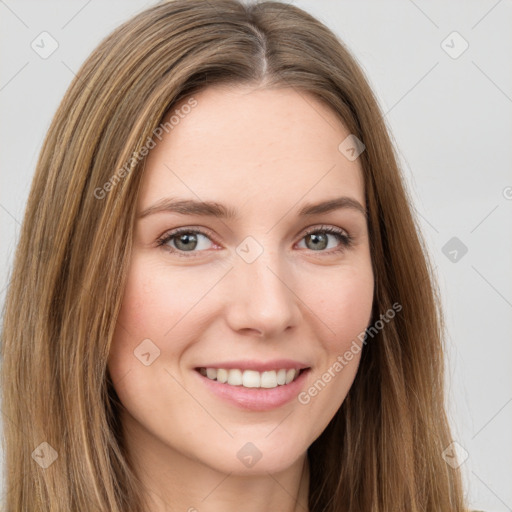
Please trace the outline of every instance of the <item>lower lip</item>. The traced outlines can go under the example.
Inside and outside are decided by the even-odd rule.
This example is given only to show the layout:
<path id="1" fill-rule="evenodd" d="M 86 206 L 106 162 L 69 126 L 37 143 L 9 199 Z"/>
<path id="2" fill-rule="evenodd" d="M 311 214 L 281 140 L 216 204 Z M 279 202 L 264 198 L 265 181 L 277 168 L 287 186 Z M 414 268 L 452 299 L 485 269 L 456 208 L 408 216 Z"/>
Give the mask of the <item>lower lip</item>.
<path id="1" fill-rule="evenodd" d="M 310 367 L 301 373 L 295 380 L 288 384 L 278 386 L 274 388 L 246 388 L 242 386 L 233 386 L 226 383 L 221 383 L 215 380 L 212 380 L 195 370 L 194 371 L 208 388 L 212 392 L 219 397 L 243 409 L 254 411 L 265 411 L 280 407 L 297 397 L 304 385 L 306 379 L 310 371 Z"/>

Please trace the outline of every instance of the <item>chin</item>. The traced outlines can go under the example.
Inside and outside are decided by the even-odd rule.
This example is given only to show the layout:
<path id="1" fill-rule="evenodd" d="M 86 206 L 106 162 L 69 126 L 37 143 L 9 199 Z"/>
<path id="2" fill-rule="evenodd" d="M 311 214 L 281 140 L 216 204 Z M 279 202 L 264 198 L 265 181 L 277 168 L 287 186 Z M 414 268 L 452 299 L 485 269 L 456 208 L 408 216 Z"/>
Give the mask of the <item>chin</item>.
<path id="1" fill-rule="evenodd" d="M 232 440 L 229 444 L 224 445 L 222 449 L 217 449 L 214 453 L 208 454 L 208 460 L 204 459 L 205 453 L 201 454 L 201 458 L 203 462 L 212 468 L 223 473 L 230 473 L 234 475 L 244 476 L 253 475 L 266 475 L 269 473 L 278 473 L 289 468 L 305 453 L 306 449 L 303 451 L 297 450 L 298 442 L 296 443 L 289 439 L 289 446 L 278 443 L 274 443 L 263 437 L 269 433 L 266 433 L 260 437 L 260 441 L 256 440 L 252 441 L 236 441 Z"/>

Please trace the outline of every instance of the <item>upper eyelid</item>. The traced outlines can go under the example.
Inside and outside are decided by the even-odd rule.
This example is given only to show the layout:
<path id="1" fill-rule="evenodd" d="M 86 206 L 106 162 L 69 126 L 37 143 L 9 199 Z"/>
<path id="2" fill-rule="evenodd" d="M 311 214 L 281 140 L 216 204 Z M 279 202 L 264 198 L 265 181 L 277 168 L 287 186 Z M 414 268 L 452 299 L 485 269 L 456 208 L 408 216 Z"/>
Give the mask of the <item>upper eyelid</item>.
<path id="1" fill-rule="evenodd" d="M 301 232 L 303 236 L 311 232 L 321 231 L 333 229 L 337 231 L 338 232 L 344 232 L 347 236 L 351 236 L 348 230 L 347 229 L 332 225 L 328 225 L 324 224 L 322 225 L 317 225 L 306 228 L 305 229 L 305 230 Z"/>

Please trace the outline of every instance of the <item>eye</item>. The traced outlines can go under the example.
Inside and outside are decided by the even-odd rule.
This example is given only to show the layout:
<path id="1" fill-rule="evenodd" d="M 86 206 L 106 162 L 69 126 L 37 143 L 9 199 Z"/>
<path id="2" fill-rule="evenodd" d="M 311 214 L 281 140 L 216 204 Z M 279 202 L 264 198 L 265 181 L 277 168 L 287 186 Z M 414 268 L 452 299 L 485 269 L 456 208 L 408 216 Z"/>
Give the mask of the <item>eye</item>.
<path id="1" fill-rule="evenodd" d="M 340 252 L 352 246 L 353 241 L 350 235 L 342 229 L 331 226 L 322 226 L 318 227 L 310 228 L 303 237 L 306 247 L 316 252 L 327 252 L 330 254 Z M 331 248 L 329 245 L 329 237 L 336 239 L 340 243 L 339 246 L 332 251 L 325 251 L 322 249 Z"/>
<path id="2" fill-rule="evenodd" d="M 208 248 L 203 239 L 210 240 L 209 236 L 201 230 L 188 228 L 180 228 L 165 234 L 157 241 L 157 245 L 163 247 L 170 252 L 186 257 L 195 255 L 194 253 Z M 188 256 L 182 253 L 193 253 Z M 174 243 L 171 246 L 170 242 Z M 197 251 L 194 249 L 200 249 Z"/>
<path id="3" fill-rule="evenodd" d="M 211 242 L 210 235 L 202 230 L 189 228 L 179 228 L 165 234 L 157 240 L 157 246 L 162 247 L 169 252 L 177 255 L 181 257 L 195 257 L 208 248 L 208 241 Z M 315 252 L 326 252 L 329 254 L 338 253 L 352 246 L 352 239 L 348 233 L 341 229 L 331 226 L 322 226 L 320 227 L 310 228 L 303 236 L 301 240 L 305 240 L 306 248 L 310 249 Z M 324 249 L 329 248 L 329 237 L 336 239 L 339 243 L 338 247 L 331 251 L 324 251 Z"/>

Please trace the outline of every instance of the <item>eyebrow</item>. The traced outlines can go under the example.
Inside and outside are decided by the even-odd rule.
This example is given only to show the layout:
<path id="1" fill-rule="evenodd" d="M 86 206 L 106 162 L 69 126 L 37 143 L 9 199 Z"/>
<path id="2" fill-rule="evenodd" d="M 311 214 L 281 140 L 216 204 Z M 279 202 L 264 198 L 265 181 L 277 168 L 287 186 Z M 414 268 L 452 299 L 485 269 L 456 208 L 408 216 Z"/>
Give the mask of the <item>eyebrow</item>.
<path id="1" fill-rule="evenodd" d="M 238 214 L 236 210 L 214 201 L 206 201 L 182 200 L 170 197 L 162 199 L 145 209 L 139 214 L 138 218 L 141 219 L 154 214 L 164 212 L 176 213 L 184 215 L 209 216 L 230 220 L 238 218 Z M 308 203 L 299 210 L 298 215 L 302 217 L 327 213 L 340 209 L 350 209 L 360 212 L 366 219 L 367 215 L 367 210 L 354 198 L 344 196 L 316 203 Z"/>

